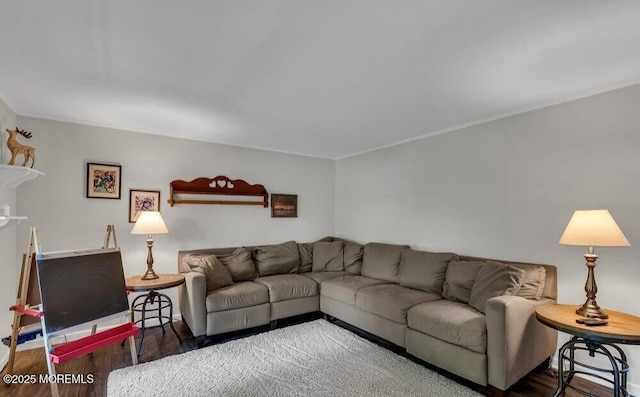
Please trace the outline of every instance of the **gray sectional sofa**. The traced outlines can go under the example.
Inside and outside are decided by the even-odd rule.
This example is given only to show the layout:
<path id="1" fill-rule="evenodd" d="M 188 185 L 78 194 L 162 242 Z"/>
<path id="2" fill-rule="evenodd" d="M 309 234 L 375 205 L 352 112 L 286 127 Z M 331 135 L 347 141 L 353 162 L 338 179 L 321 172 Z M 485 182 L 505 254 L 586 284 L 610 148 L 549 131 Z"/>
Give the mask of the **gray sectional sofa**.
<path id="1" fill-rule="evenodd" d="M 214 248 L 178 252 L 178 268 L 187 280 L 180 290 L 180 311 L 195 337 L 211 336 L 272 323 L 283 318 L 320 311 L 406 349 L 407 353 L 463 378 L 498 391 L 505 390 L 555 353 L 558 333 L 538 323 L 535 318 L 535 306 L 557 302 L 556 270 L 554 266 L 511 262 L 413 250 L 409 246 L 374 243 L 361 244 L 329 237 L 316 242 L 300 244 L 293 242 L 257 247 Z"/>

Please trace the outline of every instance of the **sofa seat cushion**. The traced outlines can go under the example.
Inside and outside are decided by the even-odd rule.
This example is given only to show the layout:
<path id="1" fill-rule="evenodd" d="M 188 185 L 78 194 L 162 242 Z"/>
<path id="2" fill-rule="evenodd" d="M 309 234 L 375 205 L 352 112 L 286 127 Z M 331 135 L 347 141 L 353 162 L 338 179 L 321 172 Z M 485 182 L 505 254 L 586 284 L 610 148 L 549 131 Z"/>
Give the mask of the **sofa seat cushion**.
<path id="1" fill-rule="evenodd" d="M 265 285 L 256 283 L 251 281 L 246 281 L 233 284 L 233 285 L 225 287 L 209 292 L 206 298 L 206 308 L 208 313 L 248 307 L 266 303 L 269 303 L 269 293 L 268 289 Z"/>
<path id="2" fill-rule="evenodd" d="M 356 294 L 356 306 L 361 309 L 379 316 L 399 323 L 406 324 L 407 320 L 407 311 L 412 307 L 420 303 L 438 300 L 442 299 L 440 294 L 432 293 L 403 287 L 396 284 L 380 284 L 359 289 Z"/>
<path id="3" fill-rule="evenodd" d="M 468 349 L 482 354 L 486 353 L 487 335 L 486 316 L 466 304 L 445 299 L 437 301 L 421 303 L 409 309 L 407 316 L 408 327 L 439 339 Z"/>
<path id="4" fill-rule="evenodd" d="M 310 278 L 314 280 L 319 284 L 326 280 L 337 277 L 347 275 L 353 275 L 346 271 L 340 271 L 338 272 L 310 272 L 300 273 L 300 275 Z"/>
<path id="5" fill-rule="evenodd" d="M 388 283 L 381 280 L 354 275 L 336 277 L 326 280 L 321 283 L 321 295 L 330 298 L 349 304 L 354 305 L 356 304 L 356 292 L 362 288 L 380 284 Z"/>
<path id="6" fill-rule="evenodd" d="M 313 279 L 297 274 L 283 274 L 257 278 L 253 281 L 267 287 L 269 292 L 269 298 L 270 302 L 278 302 L 293 299 L 314 296 L 318 296 L 318 283 Z"/>

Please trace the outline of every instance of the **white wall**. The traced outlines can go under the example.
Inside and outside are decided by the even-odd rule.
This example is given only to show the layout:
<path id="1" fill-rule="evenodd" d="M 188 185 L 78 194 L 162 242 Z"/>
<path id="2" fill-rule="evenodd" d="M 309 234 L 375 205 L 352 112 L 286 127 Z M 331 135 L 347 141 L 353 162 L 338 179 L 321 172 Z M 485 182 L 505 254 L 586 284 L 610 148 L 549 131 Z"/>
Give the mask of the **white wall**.
<path id="1" fill-rule="evenodd" d="M 0 231 L 0 302 L 3 302 L 0 306 L 0 339 L 9 335 L 13 318 L 12 313 L 6 309 L 15 303 L 17 288 L 16 282 L 17 278 L 16 271 L 20 267 L 16 265 L 16 227 L 10 227 Z M 16 126 L 16 116 L 10 108 L 0 99 L 0 164 L 5 164 L 9 161 L 10 155 L 6 145 L 6 140 L 8 136 L 5 130 Z M 11 189 L 0 186 L 0 204 L 10 204 L 12 215 L 20 215 L 16 206 L 16 189 Z M 7 356 L 9 350 L 2 344 L 0 344 L 0 369 L 4 364 L 3 358 Z"/>
<path id="2" fill-rule="evenodd" d="M 498 258 L 556 264 L 559 272 L 559 303 L 583 303 L 586 275 L 583 256 L 587 248 L 558 245 L 558 240 L 574 210 L 608 208 L 632 244 L 630 248 L 600 249 L 596 277 L 599 289 L 598 302 L 601 306 L 639 316 L 640 245 L 640 85 L 531 112 L 337 161 L 336 170 L 336 235 L 361 241 L 384 241 L 410 244 L 416 248 Z M 631 355 L 631 368 L 640 368 L 640 348 L 625 346 L 625 351 Z M 630 379 L 634 386 L 633 394 L 639 395 L 640 371 L 632 370 Z"/>
<path id="3" fill-rule="evenodd" d="M 107 225 L 114 224 L 124 263 L 125 277 L 142 274 L 146 268 L 146 236 L 130 234 L 133 223 L 128 223 L 129 189 L 161 190 L 161 211 L 170 234 L 154 236 L 154 268 L 157 273 L 175 273 L 177 269 L 177 251 L 185 249 L 275 243 L 293 240 L 304 242 L 332 234 L 334 229 L 334 161 L 178 139 L 75 124 L 19 117 L 19 126 L 34 134 L 28 143 L 36 149 L 35 168 L 47 175 L 21 185 L 17 192 L 20 213 L 30 218 L 17 227 L 17 236 L 0 240 L 11 249 L 2 259 L 14 267 L 15 258 L 26 243 L 30 226 L 37 226 L 43 251 L 53 251 L 84 248 L 99 248 L 103 243 Z M 218 175 L 263 184 L 270 193 L 289 193 L 298 195 L 298 218 L 270 218 L 271 209 L 258 206 L 228 205 L 177 205 L 171 208 L 167 203 L 170 181 L 177 179 L 191 180 L 200 177 L 214 177 Z M 86 162 L 110 163 L 122 166 L 121 200 L 86 199 Z M 7 307 L 14 301 L 16 276 L 12 266 L 10 272 L 3 266 L 0 280 L 11 288 L 8 294 L 3 293 L 0 307 Z M 164 290 L 173 298 L 177 308 L 177 289 Z M 5 318 L 0 324 L 9 324 Z"/>
<path id="4" fill-rule="evenodd" d="M 43 247 L 45 251 L 97 246 L 102 244 L 107 224 L 114 224 L 128 275 L 139 274 L 146 259 L 145 236 L 129 235 L 133 224 L 128 223 L 129 189 L 161 190 L 161 212 L 171 234 L 154 237 L 154 268 L 166 272 L 176 272 L 177 250 L 184 249 L 281 242 L 290 239 L 308 241 L 334 232 L 334 165 L 333 161 L 150 135 L 75 124 L 19 117 L 20 127 L 34 133 L 30 142 L 36 149 L 36 168 L 48 175 L 17 192 L 21 210 L 30 217 L 29 222 L 19 227 L 19 233 L 25 234 L 29 225 L 38 226 Z M 287 193 L 298 194 L 299 205 L 298 218 L 271 218 L 270 209 L 259 206 L 225 205 L 177 205 L 171 208 L 167 203 L 170 181 L 177 179 L 190 180 L 200 177 L 214 177 L 218 175 L 263 184 L 270 193 Z M 122 166 L 122 199 L 86 199 L 86 162 L 110 163 Z"/>

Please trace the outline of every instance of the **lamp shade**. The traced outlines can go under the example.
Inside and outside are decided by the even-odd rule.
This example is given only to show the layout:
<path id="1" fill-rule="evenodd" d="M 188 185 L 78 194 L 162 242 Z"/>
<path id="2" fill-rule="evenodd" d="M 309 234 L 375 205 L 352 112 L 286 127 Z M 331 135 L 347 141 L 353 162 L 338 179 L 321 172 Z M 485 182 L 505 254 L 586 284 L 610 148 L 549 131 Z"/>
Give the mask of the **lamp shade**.
<path id="1" fill-rule="evenodd" d="M 159 212 L 157 211 L 144 211 L 140 213 L 140 214 L 130 234 L 146 234 L 150 235 L 155 234 L 168 234 L 169 232 Z"/>
<path id="2" fill-rule="evenodd" d="M 626 247 L 630 245 L 627 239 L 611 215 L 608 210 L 576 210 L 559 240 L 559 244 L 595 247 Z"/>

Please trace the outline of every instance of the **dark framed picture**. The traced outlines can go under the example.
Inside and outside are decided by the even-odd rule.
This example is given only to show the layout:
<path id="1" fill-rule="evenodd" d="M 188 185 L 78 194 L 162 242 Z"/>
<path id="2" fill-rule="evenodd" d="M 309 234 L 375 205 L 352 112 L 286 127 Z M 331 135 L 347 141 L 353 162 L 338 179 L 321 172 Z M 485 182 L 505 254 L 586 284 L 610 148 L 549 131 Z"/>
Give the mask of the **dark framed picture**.
<path id="1" fill-rule="evenodd" d="M 117 165 L 113 165 L 93 163 L 87 163 L 87 187 L 86 198 L 121 199 L 121 166 Z"/>
<path id="2" fill-rule="evenodd" d="M 297 213 L 298 205 L 297 195 L 287 194 L 271 194 L 271 216 L 275 218 L 286 217 L 297 217 Z"/>
<path id="3" fill-rule="evenodd" d="M 146 211 L 160 211 L 160 191 L 140 190 L 136 190 L 130 189 L 129 221 L 131 223 L 135 223 L 137 220 L 141 212 Z"/>

